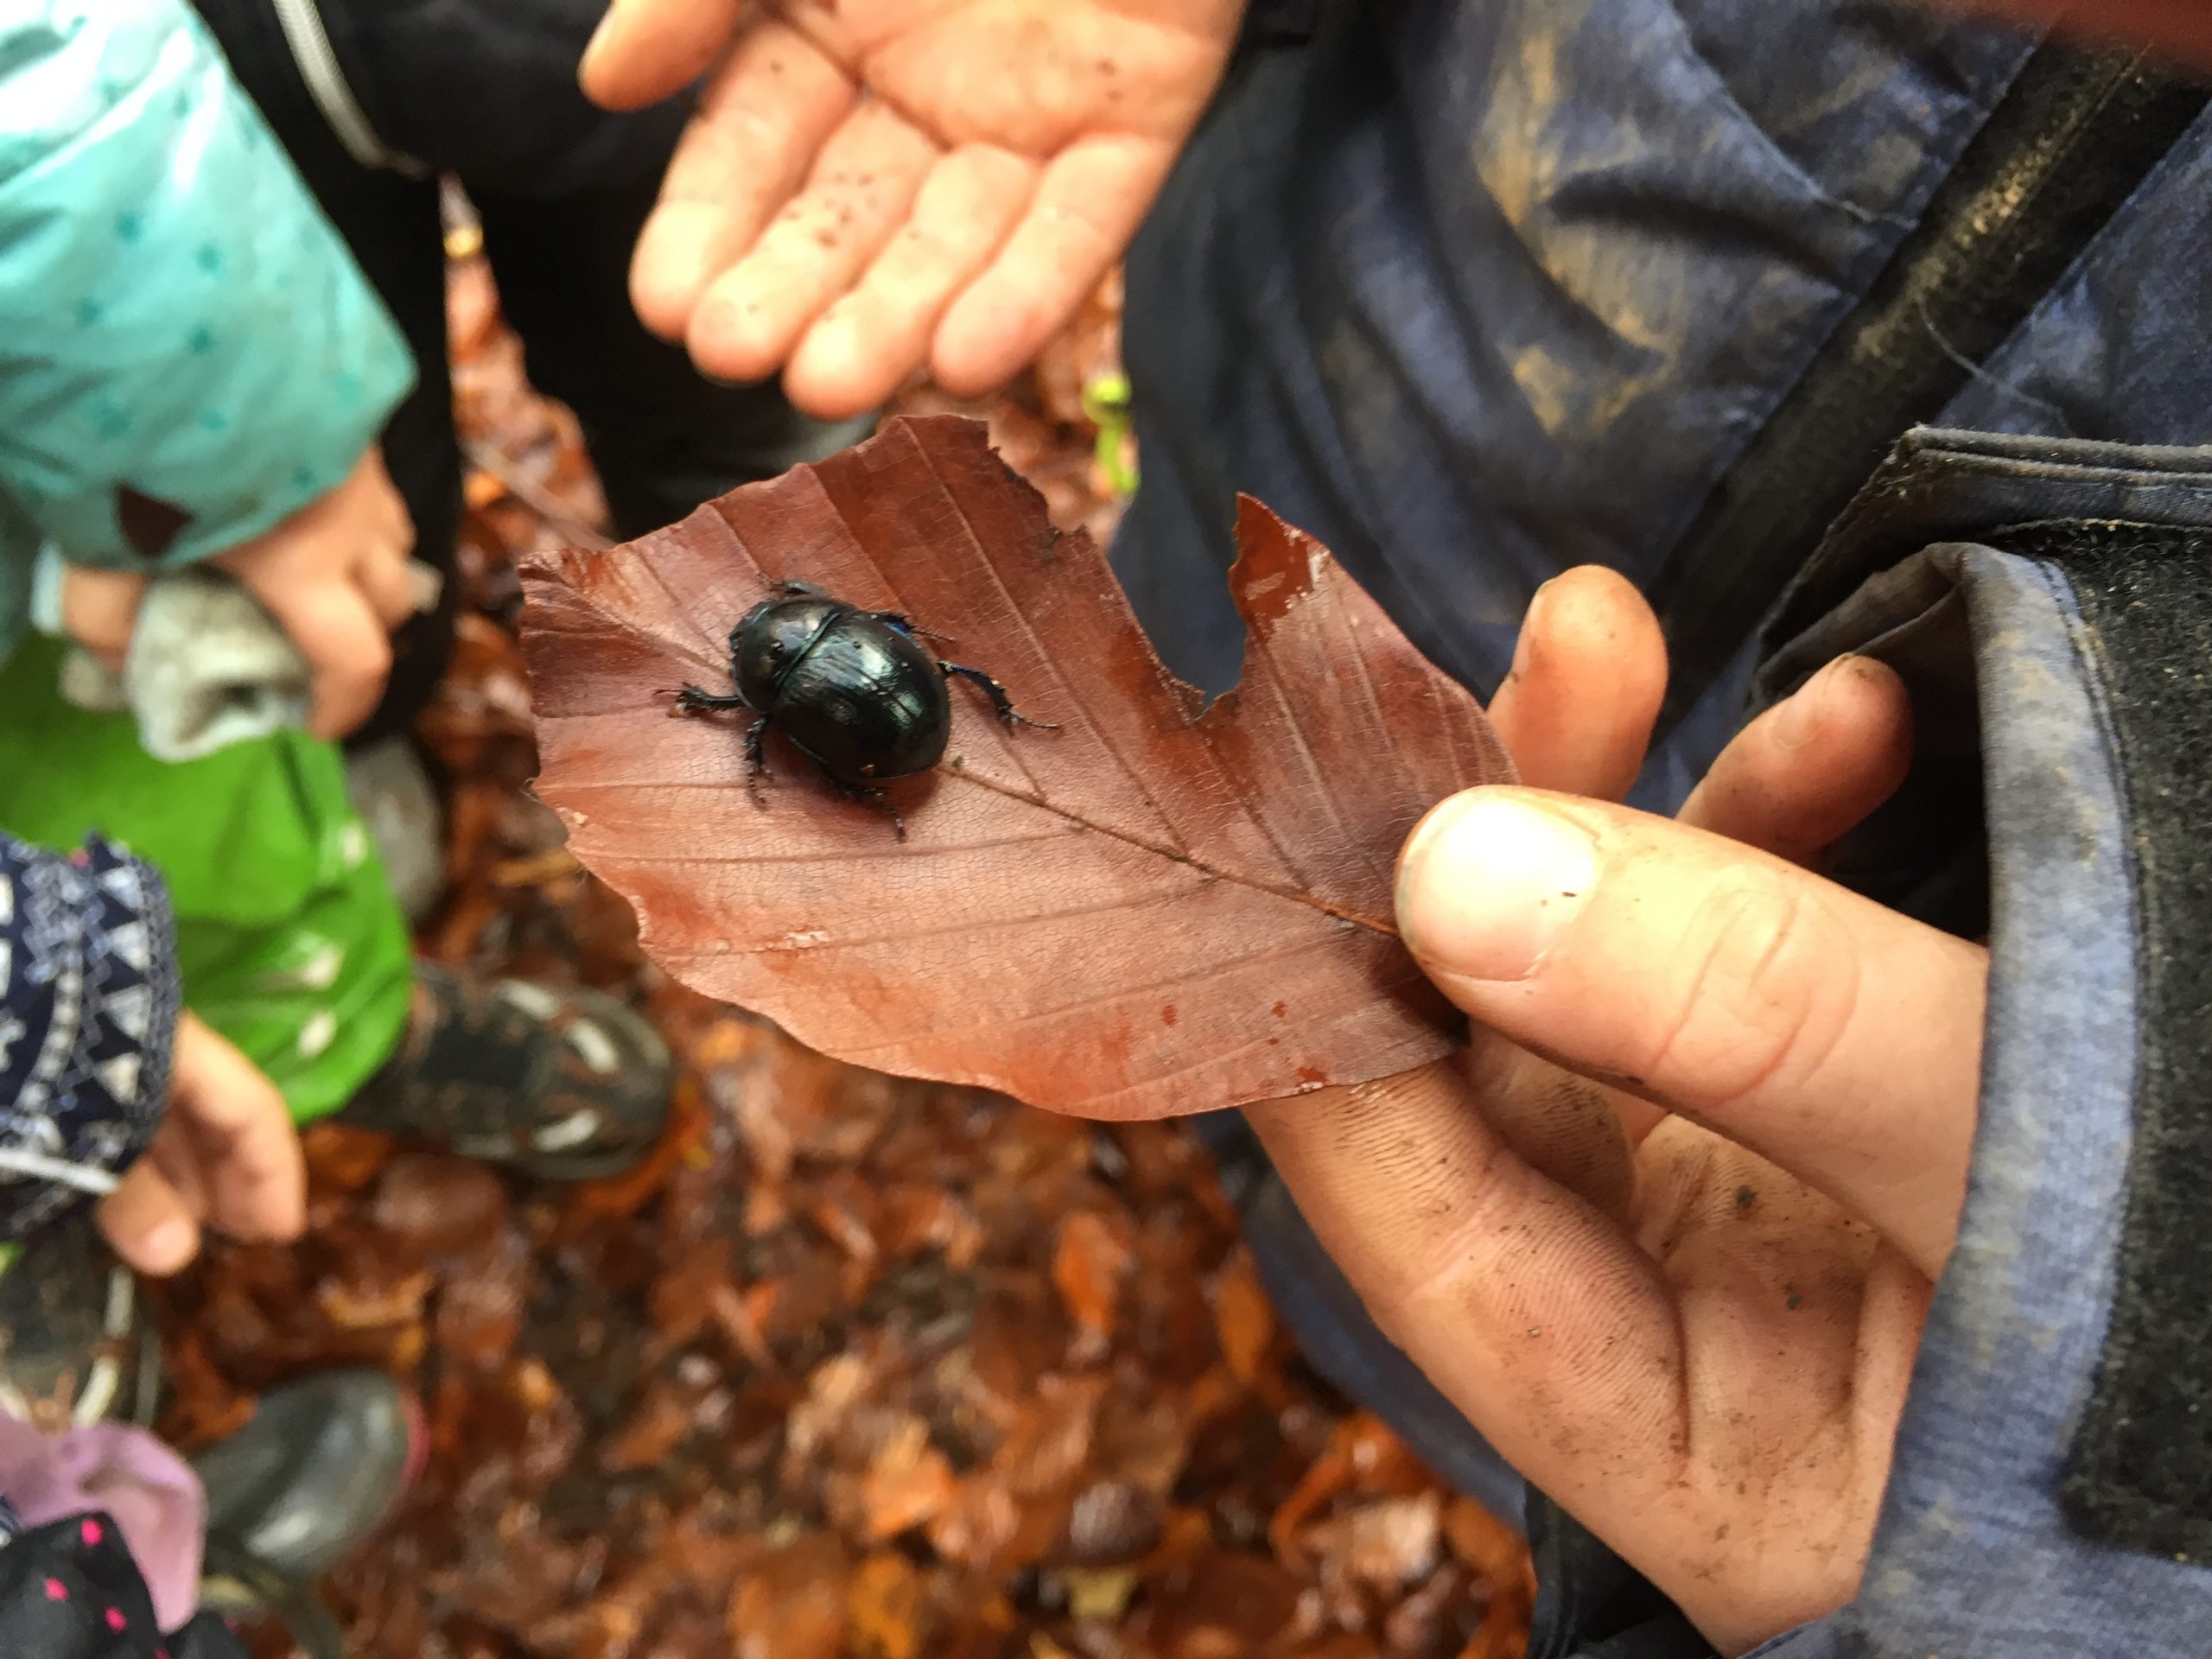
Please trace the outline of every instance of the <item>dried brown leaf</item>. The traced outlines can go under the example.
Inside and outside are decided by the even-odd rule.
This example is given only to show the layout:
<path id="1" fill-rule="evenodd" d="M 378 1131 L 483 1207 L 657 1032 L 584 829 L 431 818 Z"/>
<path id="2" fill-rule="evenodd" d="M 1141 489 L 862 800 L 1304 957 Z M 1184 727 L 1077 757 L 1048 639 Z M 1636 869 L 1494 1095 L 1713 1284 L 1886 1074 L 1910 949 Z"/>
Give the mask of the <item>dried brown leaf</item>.
<path id="1" fill-rule="evenodd" d="M 1166 1505 L 1156 1493 L 1124 1482 L 1103 1481 L 1093 1484 L 1077 1495 L 1068 1522 L 1068 1557 L 1075 1565 L 1087 1568 L 1116 1566 L 1138 1560 L 1150 1553 L 1161 1541 Z"/>
<path id="2" fill-rule="evenodd" d="M 1425 1581 L 1412 1588 L 1383 1623 L 1384 1636 L 1393 1654 L 1403 1659 L 1447 1659 L 1462 1645 L 1457 1637 L 1467 1629 L 1469 1603 L 1467 1571 L 1459 1564 L 1447 1560 L 1429 1574 Z"/>
<path id="3" fill-rule="evenodd" d="M 1018 1497 L 1036 1497 L 1065 1491 L 1080 1472 L 1089 1455 L 1099 1408 L 1108 1385 L 1103 1376 L 1052 1375 L 1039 1380 L 1035 1398 L 1020 1409 L 1012 1429 L 996 1452 L 993 1466 Z"/>
<path id="4" fill-rule="evenodd" d="M 1253 1659 L 1274 1651 L 1297 1615 L 1300 1595 L 1299 1580 L 1276 1563 L 1259 1556 L 1219 1550 L 1199 1559 L 1163 1596 L 1157 1611 L 1157 1649 L 1179 1659 Z"/>
<path id="5" fill-rule="evenodd" d="M 1518 1585 L 1529 1567 L 1527 1543 L 1513 1528 L 1472 1499 L 1462 1497 L 1453 1500 L 1442 1513 L 1442 1532 L 1453 1554 L 1489 1582 L 1495 1592 Z"/>
<path id="6" fill-rule="evenodd" d="M 317 1188 L 347 1192 L 359 1192 L 374 1179 L 392 1155 L 393 1141 L 387 1135 L 325 1121 L 302 1130 L 302 1145 L 311 1180 Z"/>
<path id="7" fill-rule="evenodd" d="M 1215 1286 L 1215 1315 L 1223 1356 L 1238 1381 L 1249 1384 L 1258 1381 L 1276 1329 L 1274 1310 L 1260 1281 L 1249 1250 L 1240 1246 L 1225 1265 Z"/>
<path id="8" fill-rule="evenodd" d="M 865 1559 L 854 1576 L 848 1605 L 848 1642 L 858 1659 L 917 1659 L 921 1650 L 925 1585 L 919 1573 L 902 1555 L 881 1552 Z"/>
<path id="9" fill-rule="evenodd" d="M 447 1154 L 412 1151 L 395 1154 L 385 1167 L 370 1209 L 371 1219 L 407 1254 L 421 1261 L 442 1258 L 486 1246 L 501 1231 L 506 1222 L 508 1198 L 505 1183 L 486 1166 Z"/>
<path id="10" fill-rule="evenodd" d="M 1133 1252 L 1124 1236 L 1126 1230 L 1095 1211 L 1081 1211 L 1070 1215 L 1061 1225 L 1053 1260 L 1053 1281 L 1070 1315 L 1083 1331 L 1102 1342 L 1113 1335 L 1122 1281 L 1133 1261 Z"/>
<path id="11" fill-rule="evenodd" d="M 838 1541 L 829 1535 L 808 1534 L 772 1552 L 741 1580 L 728 1606 L 727 1627 L 739 1659 L 836 1659 L 842 1647 L 851 1567 Z"/>
<path id="12" fill-rule="evenodd" d="M 1440 1545 L 1441 1496 L 1433 1490 L 1417 1497 L 1384 1498 L 1362 1503 L 1309 1529 L 1304 1541 L 1308 1548 L 1323 1556 L 1350 1579 L 1376 1587 L 1400 1587 L 1426 1575 L 1434 1564 Z"/>
<path id="13" fill-rule="evenodd" d="M 1453 1554 L 1486 1583 L 1489 1599 L 1484 1621 L 1462 1653 L 1461 1659 L 1521 1659 L 1527 1647 L 1535 1593 L 1535 1573 L 1526 1542 L 1509 1525 L 1479 1504 L 1463 1497 L 1448 1503 L 1442 1516 L 1442 1532 Z"/>
<path id="14" fill-rule="evenodd" d="M 1450 1052 L 1461 1023 L 1398 942 L 1391 880 L 1402 840 L 1430 804 L 1460 788 L 1510 776 L 1503 753 L 1471 696 L 1418 653 L 1318 544 L 1248 502 L 1232 589 L 1252 631 L 1243 685 L 1208 709 L 1161 669 L 1089 537 L 1056 535 L 1037 496 L 993 455 L 972 422 L 901 419 L 868 445 L 725 498 L 675 528 L 611 551 L 531 556 L 524 626 L 543 761 L 538 792 L 564 816 L 576 856 L 637 906 L 645 951 L 696 989 L 768 1014 L 815 1048 L 887 1071 L 984 1086 L 1055 1109 L 1125 1119 L 1169 1116 L 1392 1075 Z M 748 800 L 737 725 L 676 715 L 668 694 L 682 683 L 728 685 L 727 633 L 776 579 L 804 579 L 856 604 L 906 611 L 1007 683 L 1027 713 L 1061 729 L 1008 731 L 962 695 L 946 764 L 892 788 L 912 834 L 901 843 L 879 814 L 833 796 L 789 748 L 770 743 L 779 783 L 765 811 Z"/>
<path id="15" fill-rule="evenodd" d="M 527 1243 L 514 1232 L 506 1232 L 454 1266 L 440 1296 L 434 1324 L 437 1344 L 447 1355 L 483 1366 L 508 1358 L 518 1338 L 534 1271 Z"/>
<path id="16" fill-rule="evenodd" d="M 602 1446 L 599 1458 L 603 1467 L 617 1472 L 647 1468 L 662 1462 L 695 1429 L 695 1402 L 683 1389 L 662 1378 L 651 1386 L 626 1427 Z"/>
<path id="17" fill-rule="evenodd" d="M 883 1541 L 918 1526 L 926 1525 L 949 1507 L 957 1494 L 956 1478 L 948 1459 L 930 1443 L 928 1427 L 919 1418 L 907 1417 L 878 1452 L 862 1480 L 861 1493 L 866 1513 L 866 1535 L 870 1541 Z"/>

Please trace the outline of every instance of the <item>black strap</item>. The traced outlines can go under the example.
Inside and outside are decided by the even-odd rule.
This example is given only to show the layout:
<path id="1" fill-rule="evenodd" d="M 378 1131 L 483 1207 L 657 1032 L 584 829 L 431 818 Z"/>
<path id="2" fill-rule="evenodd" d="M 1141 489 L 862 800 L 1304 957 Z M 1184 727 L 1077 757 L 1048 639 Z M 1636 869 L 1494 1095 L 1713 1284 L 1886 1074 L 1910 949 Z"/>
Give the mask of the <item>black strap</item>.
<path id="1" fill-rule="evenodd" d="M 1674 553 L 1652 595 L 1669 640 L 1673 676 L 1661 729 L 1670 730 L 1726 670 L 1856 492 L 1907 429 L 1936 419 L 1985 357 L 2004 343 L 2203 110 L 2211 87 L 2171 74 L 2144 55 L 2048 44 L 2033 54 L 1862 302 L 1840 326 L 1705 505 Z"/>
<path id="2" fill-rule="evenodd" d="M 2076 1527 L 2094 1538 L 2164 1560 L 2212 1565 L 2212 1231 L 2204 1223 L 2208 1192 L 2212 1192 L 2212 769 L 2204 763 L 2212 739 L 2212 532 L 2124 523 L 2037 526 L 2005 537 L 2006 550 L 2053 561 L 2066 571 L 2081 617 L 2081 649 L 2097 677 L 2127 808 L 2138 973 L 2134 1122 L 2113 1313 L 2092 1396 L 2082 1411 L 2066 1471 L 2065 1498 Z"/>

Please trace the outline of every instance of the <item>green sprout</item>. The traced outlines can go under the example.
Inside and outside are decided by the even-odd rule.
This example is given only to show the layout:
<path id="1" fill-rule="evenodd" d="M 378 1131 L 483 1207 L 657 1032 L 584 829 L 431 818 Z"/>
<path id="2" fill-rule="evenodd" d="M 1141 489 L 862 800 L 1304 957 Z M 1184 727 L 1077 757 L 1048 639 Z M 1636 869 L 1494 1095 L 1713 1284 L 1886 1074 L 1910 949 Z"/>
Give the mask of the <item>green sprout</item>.
<path id="1" fill-rule="evenodd" d="M 1135 493 L 1138 481 L 1137 466 L 1127 457 L 1127 440 L 1132 426 L 1133 396 L 1130 383 L 1125 374 L 1113 373 L 1096 376 L 1085 385 L 1082 397 L 1083 414 L 1097 429 L 1096 458 L 1115 494 L 1125 499 Z"/>

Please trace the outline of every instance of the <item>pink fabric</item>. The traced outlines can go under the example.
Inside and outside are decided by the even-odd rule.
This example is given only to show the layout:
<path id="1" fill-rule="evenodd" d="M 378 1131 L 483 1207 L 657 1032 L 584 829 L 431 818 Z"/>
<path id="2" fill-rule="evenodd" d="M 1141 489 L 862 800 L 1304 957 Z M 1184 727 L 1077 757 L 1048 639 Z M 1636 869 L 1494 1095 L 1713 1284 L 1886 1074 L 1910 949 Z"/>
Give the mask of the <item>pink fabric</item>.
<path id="1" fill-rule="evenodd" d="M 99 1424 L 51 1436 L 0 1412 L 0 1488 L 29 1528 L 100 1510 L 111 1516 L 148 1586 L 160 1629 L 175 1631 L 195 1611 L 205 1527 L 205 1498 L 197 1476 L 176 1453 L 144 1430 L 120 1424 Z M 86 1519 L 87 1542 L 96 1541 L 99 1522 Z"/>

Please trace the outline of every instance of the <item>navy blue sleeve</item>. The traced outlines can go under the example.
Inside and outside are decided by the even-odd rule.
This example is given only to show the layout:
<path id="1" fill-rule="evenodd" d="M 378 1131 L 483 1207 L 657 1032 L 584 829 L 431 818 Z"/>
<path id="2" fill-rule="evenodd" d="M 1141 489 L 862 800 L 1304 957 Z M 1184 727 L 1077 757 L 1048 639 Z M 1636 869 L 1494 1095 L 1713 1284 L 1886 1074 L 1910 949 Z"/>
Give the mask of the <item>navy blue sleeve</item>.
<path id="1" fill-rule="evenodd" d="M 148 1144 L 163 1109 L 180 998 L 170 912 L 165 887 L 153 868 L 95 836 L 80 853 L 62 855 L 0 836 L 0 1242 L 15 1242 L 107 1191 Z"/>

